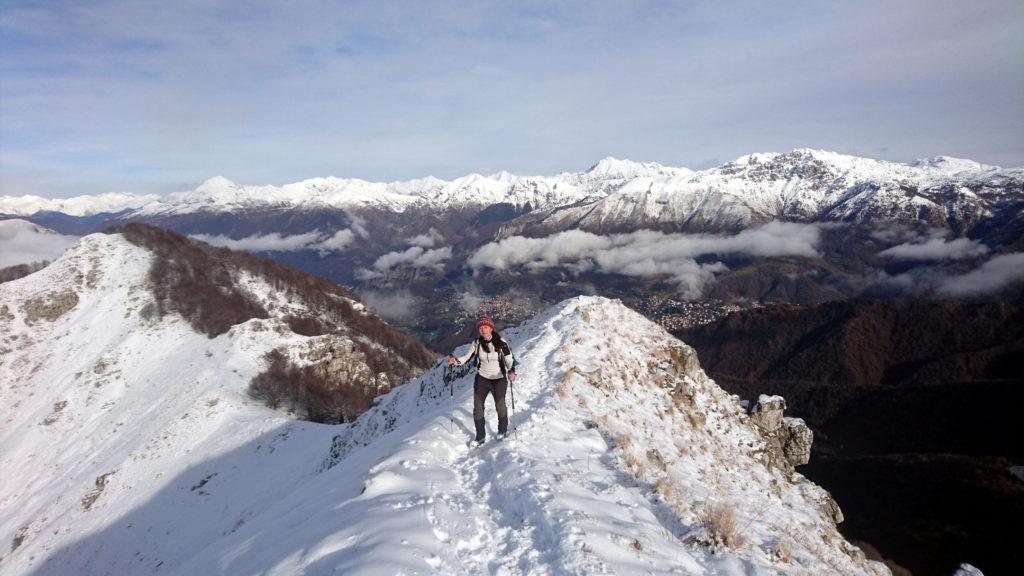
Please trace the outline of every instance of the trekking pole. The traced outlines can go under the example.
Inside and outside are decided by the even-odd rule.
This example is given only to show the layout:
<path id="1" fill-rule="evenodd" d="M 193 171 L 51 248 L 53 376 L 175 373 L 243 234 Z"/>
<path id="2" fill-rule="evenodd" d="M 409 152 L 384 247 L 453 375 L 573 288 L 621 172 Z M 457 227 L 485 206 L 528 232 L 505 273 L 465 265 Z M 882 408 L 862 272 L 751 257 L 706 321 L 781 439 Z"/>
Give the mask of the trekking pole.
<path id="1" fill-rule="evenodd" d="M 514 421 L 515 407 L 514 392 L 514 388 L 513 381 L 509 380 L 509 387 L 511 395 L 512 403 L 512 421 Z M 513 430 L 514 440 L 517 440 L 517 425 L 513 425 Z"/>
<path id="2" fill-rule="evenodd" d="M 450 394 L 450 423 L 449 432 L 454 434 L 454 411 L 453 388 L 453 382 L 454 378 L 452 376 L 453 371 L 452 369 L 452 365 L 446 363 L 443 379 L 445 383 L 449 386 Z M 445 362 L 447 362 L 446 358 Z"/>

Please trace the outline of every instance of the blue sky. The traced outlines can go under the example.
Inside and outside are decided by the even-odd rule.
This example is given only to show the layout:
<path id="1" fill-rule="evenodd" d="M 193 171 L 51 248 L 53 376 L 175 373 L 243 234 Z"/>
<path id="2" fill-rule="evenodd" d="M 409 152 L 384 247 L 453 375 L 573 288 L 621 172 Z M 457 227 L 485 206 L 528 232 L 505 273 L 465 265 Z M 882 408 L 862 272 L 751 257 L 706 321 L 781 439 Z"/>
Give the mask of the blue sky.
<path id="1" fill-rule="evenodd" d="M 115 191 L 162 192 L 187 189 L 216 174 L 247 184 L 281 184 L 320 175 L 395 181 L 431 174 L 443 178 L 502 170 L 535 175 L 582 170 L 606 155 L 702 169 L 748 153 L 811 147 L 902 162 L 942 154 L 1007 166 L 1024 166 L 1024 1 L 819 2 L 248 2 L 3 2 L 0 23 L 0 194 L 59 196 Z"/>

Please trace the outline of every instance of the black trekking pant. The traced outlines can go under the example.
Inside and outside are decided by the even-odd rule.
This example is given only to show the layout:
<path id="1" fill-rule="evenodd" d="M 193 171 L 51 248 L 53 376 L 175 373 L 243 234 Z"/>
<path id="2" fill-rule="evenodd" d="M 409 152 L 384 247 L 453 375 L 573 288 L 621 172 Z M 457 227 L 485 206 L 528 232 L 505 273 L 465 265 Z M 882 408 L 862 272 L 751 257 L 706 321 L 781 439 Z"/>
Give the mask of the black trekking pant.
<path id="1" fill-rule="evenodd" d="M 493 394 L 498 417 L 498 432 L 504 435 L 507 431 L 508 423 L 507 409 L 505 399 L 508 383 L 506 377 L 494 380 L 483 377 L 477 373 L 474 383 L 474 408 L 473 413 L 477 440 L 485 438 L 485 401 L 489 393 Z"/>

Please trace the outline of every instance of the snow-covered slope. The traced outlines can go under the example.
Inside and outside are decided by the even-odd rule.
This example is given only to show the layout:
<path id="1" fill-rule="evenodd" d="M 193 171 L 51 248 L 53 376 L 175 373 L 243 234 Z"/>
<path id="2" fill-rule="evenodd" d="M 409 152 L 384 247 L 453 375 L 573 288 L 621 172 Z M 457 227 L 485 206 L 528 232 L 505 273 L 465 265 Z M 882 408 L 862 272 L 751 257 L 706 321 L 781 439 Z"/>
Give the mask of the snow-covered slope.
<path id="1" fill-rule="evenodd" d="M 152 255 L 117 235 L 90 235 L 45 270 L 0 286 L 0 506 L 0 535 L 7 545 L 0 563 L 1 574 L 343 574 L 838 573 L 887 573 L 845 542 L 834 528 L 830 499 L 819 487 L 766 465 L 766 446 L 736 402 L 702 374 L 692 350 L 618 302 L 589 296 L 568 300 L 506 334 L 524 365 L 515 386 L 514 439 L 468 452 L 470 377 L 457 381 L 450 398 L 439 367 L 389 392 L 355 423 L 331 426 L 298 421 L 255 403 L 244 392 L 251 378 L 262 369 L 262 353 L 284 344 L 300 350 L 311 338 L 294 335 L 276 320 L 249 320 L 210 340 L 174 316 L 148 320 L 140 313 L 151 299 L 145 281 Z M 705 508 L 735 511 L 738 539 L 722 547 L 699 518 Z"/>

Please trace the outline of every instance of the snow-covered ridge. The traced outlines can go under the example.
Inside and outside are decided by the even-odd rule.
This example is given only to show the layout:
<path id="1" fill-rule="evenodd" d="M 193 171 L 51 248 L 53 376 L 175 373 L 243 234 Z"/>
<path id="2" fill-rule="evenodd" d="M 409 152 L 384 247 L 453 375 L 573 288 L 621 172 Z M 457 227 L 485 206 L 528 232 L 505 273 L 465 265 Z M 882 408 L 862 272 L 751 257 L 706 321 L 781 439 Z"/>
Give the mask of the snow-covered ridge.
<path id="1" fill-rule="evenodd" d="M 522 176 L 503 171 L 489 176 L 471 174 L 448 181 L 430 177 L 398 182 L 381 183 L 332 177 L 315 178 L 281 186 L 252 186 L 238 184 L 218 175 L 194 189 L 159 197 L 154 195 L 110 194 L 53 200 L 30 196 L 0 196 L 0 214 L 30 215 L 40 210 L 53 210 L 78 216 L 132 209 L 131 217 L 210 211 L 216 212 L 271 207 L 300 208 L 373 208 L 401 212 L 413 207 L 437 211 L 509 203 L 518 207 L 549 208 L 596 201 L 621 193 L 627 196 L 641 192 L 672 199 L 669 203 L 697 204 L 708 191 L 718 191 L 755 210 L 770 211 L 782 208 L 804 212 L 821 212 L 832 193 L 843 193 L 860 183 L 870 183 L 872 189 L 909 184 L 920 189 L 952 183 L 966 185 L 1024 179 L 1024 169 L 1005 170 L 972 161 L 941 156 L 906 164 L 868 159 L 819 150 L 802 148 L 785 153 L 759 153 L 746 155 L 716 168 L 695 172 L 685 168 L 669 167 L 656 163 L 604 158 L 583 172 L 567 172 L 552 176 Z"/>
<path id="2" fill-rule="evenodd" d="M 11 544 L 0 561 L 1 574 L 65 574 L 528 573 L 532 574 L 649 573 L 811 573 L 886 574 L 884 567 L 868 562 L 835 531 L 828 495 L 810 482 L 766 465 L 765 446 L 736 401 L 703 375 L 692 350 L 619 302 L 593 297 L 571 298 L 518 327 L 503 331 L 523 363 L 515 388 L 514 438 L 468 454 L 463 445 L 472 425 L 470 377 L 457 381 L 450 396 L 438 367 L 383 396 L 356 424 L 328 426 L 296 421 L 253 402 L 244 391 L 266 351 L 282 345 L 301 351 L 309 340 L 272 321 L 250 320 L 211 340 L 175 318 L 147 319 L 141 313 L 151 298 L 145 283 L 152 255 L 117 235 L 88 235 L 45 270 L 0 286 L 0 504 L 0 541 Z M 736 512 L 741 540 L 723 548 L 699 517 L 709 505 L 728 506 Z"/>
<path id="3" fill-rule="evenodd" d="M 0 555 L 0 574 L 28 574 L 60 546 L 113 525 L 167 485 L 167 480 L 280 427 L 323 430 L 323 426 L 294 420 L 294 415 L 273 411 L 247 396 L 250 380 L 265 369 L 265 353 L 284 348 L 296 365 L 342 362 L 348 371 L 361 371 L 360 355 L 348 356 L 355 335 L 299 336 L 279 316 L 306 312 L 305 301 L 282 294 L 282 286 L 244 272 L 235 280 L 272 312 L 272 318 L 248 320 L 211 340 L 177 315 L 155 316 L 149 275 L 154 254 L 117 234 L 94 234 L 81 238 L 48 268 L 0 285 L 0 450 L 0 535 L 6 548 Z M 281 464 L 277 481 L 259 485 L 260 497 L 275 499 L 290 488 L 287 479 L 307 469 L 290 459 L 302 454 L 300 448 L 266 459 L 246 460 L 245 474 L 257 477 L 268 462 Z M 115 573 L 139 573 L 132 555 L 91 563 L 79 558 L 42 567 L 42 573 L 103 574 L 103 562 L 109 560 Z M 199 543 L 142 530 L 121 535 L 133 550 L 150 550 L 157 539 L 161 550 L 184 553 Z M 210 538 L 222 511 L 191 508 L 201 498 L 185 504 L 188 520 L 204 526 L 197 533 Z M 308 449 L 303 461 L 320 461 L 326 438 Z M 258 453 L 271 455 L 280 439 L 272 436 Z M 207 493 L 194 490 L 184 493 L 200 497 Z M 157 560 L 146 567 L 158 571 Z"/>
<path id="4" fill-rule="evenodd" d="M 696 230 L 737 230 L 779 219 L 806 222 L 922 222 L 932 226 L 966 229 L 1007 207 L 1012 211 L 1024 190 L 1024 168 L 1002 169 L 965 160 L 942 157 L 910 165 L 850 156 L 820 150 L 799 149 L 784 153 L 762 153 L 746 155 L 724 165 L 685 176 L 658 180 L 639 178 L 628 180 L 595 202 L 580 206 L 558 207 L 534 214 L 530 219 L 547 231 L 576 227 L 594 231 L 652 228 L 683 225 Z"/>
<path id="5" fill-rule="evenodd" d="M 98 195 L 85 195 L 68 198 L 62 198 L 54 199 L 31 195 L 18 196 L 0 196 L 0 214 L 18 215 L 27 216 L 42 211 L 58 212 L 74 216 L 85 216 L 102 213 L 115 213 L 131 209 L 136 209 L 150 203 L 160 201 L 161 197 L 155 194 L 136 194 L 124 192 L 118 193 L 106 193 Z"/>

